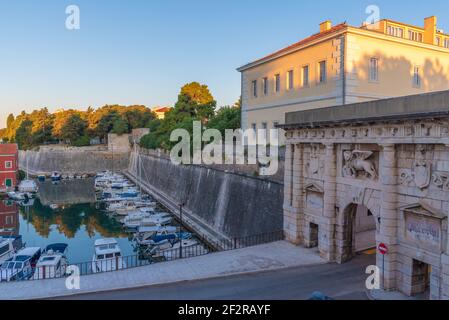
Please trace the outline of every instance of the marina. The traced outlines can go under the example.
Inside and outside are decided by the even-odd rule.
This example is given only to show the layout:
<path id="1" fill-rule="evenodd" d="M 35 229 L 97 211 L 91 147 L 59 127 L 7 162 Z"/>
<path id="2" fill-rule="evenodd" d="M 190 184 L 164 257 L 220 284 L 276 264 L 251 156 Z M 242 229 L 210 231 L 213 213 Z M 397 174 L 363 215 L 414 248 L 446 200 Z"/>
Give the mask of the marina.
<path id="1" fill-rule="evenodd" d="M 174 216 L 165 208 L 120 174 L 109 172 L 98 173 L 96 177 L 78 176 L 72 177 L 55 172 L 50 177 L 40 176 L 35 180 L 24 180 L 26 189 L 10 192 L 7 199 L 1 201 L 0 215 L 4 215 L 3 223 L 0 227 L 2 253 L 0 263 L 1 281 L 35 280 L 65 277 L 68 265 L 79 266 L 81 274 L 87 274 L 114 271 L 159 262 L 208 253 L 208 248 L 193 234 L 184 230 Z M 14 238 L 20 238 L 20 245 L 13 246 Z"/>

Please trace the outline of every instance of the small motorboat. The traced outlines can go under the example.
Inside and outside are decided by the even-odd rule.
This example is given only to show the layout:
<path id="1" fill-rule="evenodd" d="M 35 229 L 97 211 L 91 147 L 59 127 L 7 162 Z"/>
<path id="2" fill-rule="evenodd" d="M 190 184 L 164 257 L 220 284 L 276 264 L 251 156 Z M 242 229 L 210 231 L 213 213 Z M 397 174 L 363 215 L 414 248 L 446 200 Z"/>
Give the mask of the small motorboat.
<path id="1" fill-rule="evenodd" d="M 8 197 L 12 200 L 18 201 L 22 201 L 25 200 L 25 193 L 13 191 L 7 193 Z"/>
<path id="2" fill-rule="evenodd" d="M 25 180 L 21 181 L 18 187 L 19 192 L 26 193 L 37 193 L 38 189 L 38 187 L 35 181 L 33 180 Z"/>
<path id="3" fill-rule="evenodd" d="M 57 244 L 52 244 L 47 246 L 44 252 L 40 257 L 36 265 L 35 271 L 33 277 L 34 280 L 58 278 L 64 277 L 66 274 L 66 270 L 68 265 L 68 261 L 66 257 L 66 253 L 68 245 L 60 243 Z"/>
<path id="4" fill-rule="evenodd" d="M 0 264 L 1 264 L 7 260 L 11 259 L 14 255 L 15 254 L 14 241 L 13 239 L 6 239 L 2 238 L 1 240 L 0 238 Z"/>
<path id="5" fill-rule="evenodd" d="M 112 238 L 106 239 L 99 239 L 95 241 L 95 250 L 92 261 L 92 272 L 95 273 L 114 271 L 126 268 L 126 264 L 122 256 L 120 248 L 116 240 Z"/>
<path id="6" fill-rule="evenodd" d="M 14 281 L 27 280 L 32 277 L 34 268 L 42 253 L 41 248 L 36 247 L 34 248 L 30 247 L 21 250 L 12 258 L 6 261 L 1 265 L 0 270 L 0 277 L 1 281 Z"/>
<path id="7" fill-rule="evenodd" d="M 140 212 L 140 215 L 135 213 L 130 215 L 125 218 L 123 222 L 125 226 L 130 229 L 136 229 L 140 227 L 151 226 L 162 226 L 169 225 L 173 220 L 173 218 L 165 213 L 159 214 L 149 214 Z"/>
<path id="8" fill-rule="evenodd" d="M 62 178 L 60 173 L 55 171 L 56 172 L 53 172 L 51 176 L 51 180 L 54 182 L 61 181 L 61 177 Z"/>
<path id="9" fill-rule="evenodd" d="M 147 246 L 157 245 L 162 242 L 167 241 L 174 243 L 182 239 L 183 240 L 191 239 L 193 234 L 189 233 L 179 233 L 158 232 L 158 233 L 151 235 L 146 234 L 139 237 L 136 237 L 136 242 L 138 245 Z"/>
<path id="10" fill-rule="evenodd" d="M 181 241 L 176 242 L 170 249 L 162 250 L 161 254 L 165 257 L 166 260 L 172 260 L 180 258 L 180 252 L 182 248 L 182 257 L 185 258 L 193 257 L 198 255 L 207 253 L 207 249 L 202 246 L 197 240 L 193 239 L 186 239 Z"/>

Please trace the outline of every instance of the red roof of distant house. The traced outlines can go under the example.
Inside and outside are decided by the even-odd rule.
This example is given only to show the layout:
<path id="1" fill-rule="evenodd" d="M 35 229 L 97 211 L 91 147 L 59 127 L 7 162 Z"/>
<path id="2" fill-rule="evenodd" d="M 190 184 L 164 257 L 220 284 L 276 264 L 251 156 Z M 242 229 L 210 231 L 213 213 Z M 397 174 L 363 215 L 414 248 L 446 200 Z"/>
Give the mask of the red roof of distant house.
<path id="1" fill-rule="evenodd" d="M 0 144 L 0 154 L 3 155 L 15 155 L 17 152 L 18 154 L 18 145 L 16 144 Z"/>
<path id="2" fill-rule="evenodd" d="M 264 61 L 295 49 L 296 48 L 303 46 L 308 43 L 330 34 L 341 30 L 347 27 L 347 23 L 342 23 L 337 25 L 326 31 L 324 31 L 320 33 L 315 34 L 300 41 L 296 43 L 273 53 L 239 68 L 239 70 L 247 67 L 254 64 Z"/>
<path id="3" fill-rule="evenodd" d="M 169 107 L 162 107 L 154 109 L 154 112 L 157 112 L 164 113 L 168 112 L 172 109 Z"/>

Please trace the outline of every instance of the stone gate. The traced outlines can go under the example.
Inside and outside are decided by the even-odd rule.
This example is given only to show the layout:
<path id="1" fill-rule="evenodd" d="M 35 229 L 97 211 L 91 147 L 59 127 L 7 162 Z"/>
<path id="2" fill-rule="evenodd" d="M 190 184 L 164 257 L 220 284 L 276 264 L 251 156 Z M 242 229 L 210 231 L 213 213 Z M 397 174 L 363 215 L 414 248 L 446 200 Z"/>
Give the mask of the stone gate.
<path id="1" fill-rule="evenodd" d="M 449 213 L 449 91 L 422 95 L 404 97 L 290 113 L 286 115 L 286 124 L 280 127 L 286 130 L 286 147 L 284 211 L 284 227 L 286 238 L 295 244 L 318 248 L 320 255 L 329 261 L 343 263 L 352 258 L 357 251 L 377 246 L 381 242 L 387 244 L 389 251 L 385 258 L 384 271 L 380 255 L 377 256 L 377 265 L 382 270 L 385 290 L 398 290 L 408 295 L 423 293 L 430 289 L 430 299 L 449 299 L 449 267 L 447 218 Z"/>

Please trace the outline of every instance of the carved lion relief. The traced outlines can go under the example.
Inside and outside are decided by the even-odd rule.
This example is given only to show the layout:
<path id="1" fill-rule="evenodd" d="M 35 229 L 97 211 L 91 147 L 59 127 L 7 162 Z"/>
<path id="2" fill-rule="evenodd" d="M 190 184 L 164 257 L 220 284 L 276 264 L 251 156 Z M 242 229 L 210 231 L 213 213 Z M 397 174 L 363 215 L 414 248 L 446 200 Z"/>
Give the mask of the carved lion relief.
<path id="1" fill-rule="evenodd" d="M 322 166 L 320 162 L 319 147 L 319 145 L 313 144 L 311 147 L 310 157 L 308 162 L 307 164 L 307 168 L 309 176 L 311 177 L 315 175 L 319 175 L 321 170 L 322 170 Z"/>
<path id="2" fill-rule="evenodd" d="M 364 151 L 354 150 L 352 151 L 344 151 L 343 156 L 344 164 L 342 169 L 342 173 L 344 177 L 348 177 L 357 178 L 363 175 L 371 180 L 375 180 L 378 176 L 376 167 L 374 161 L 371 159 L 375 152 L 368 151 Z"/>

